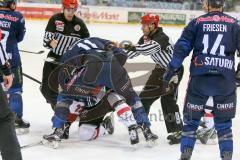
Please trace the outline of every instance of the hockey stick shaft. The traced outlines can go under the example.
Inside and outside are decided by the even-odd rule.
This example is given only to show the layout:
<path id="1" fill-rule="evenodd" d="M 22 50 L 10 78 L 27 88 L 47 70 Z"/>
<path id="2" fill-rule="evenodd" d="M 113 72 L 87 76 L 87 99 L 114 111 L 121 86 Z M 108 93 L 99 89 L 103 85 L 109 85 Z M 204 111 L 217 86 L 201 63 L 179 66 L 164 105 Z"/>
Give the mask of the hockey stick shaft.
<path id="1" fill-rule="evenodd" d="M 36 146 L 44 144 L 41 142 L 43 141 L 37 141 L 39 142 L 35 142 L 25 145 L 24 145 L 19 148 L 24 149 Z"/>
<path id="2" fill-rule="evenodd" d="M 42 50 L 38 52 L 31 51 L 23 50 L 18 50 L 21 52 L 35 54 L 41 54 L 45 52 Z"/>
<path id="3" fill-rule="evenodd" d="M 37 83 L 41 85 L 41 82 L 40 81 L 36 79 L 31 76 L 28 75 L 24 73 L 22 73 L 23 75 L 24 76 L 30 79 L 31 80 L 32 80 Z"/>

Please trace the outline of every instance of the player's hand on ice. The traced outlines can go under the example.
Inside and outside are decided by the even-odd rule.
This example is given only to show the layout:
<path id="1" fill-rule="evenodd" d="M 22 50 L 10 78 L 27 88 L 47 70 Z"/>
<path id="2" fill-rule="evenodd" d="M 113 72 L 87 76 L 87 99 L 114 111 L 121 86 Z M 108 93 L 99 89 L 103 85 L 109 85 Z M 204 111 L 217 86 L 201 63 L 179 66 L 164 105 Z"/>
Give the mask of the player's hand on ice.
<path id="1" fill-rule="evenodd" d="M 13 78 L 12 74 L 6 76 L 5 74 L 3 77 L 3 84 L 6 89 L 9 89 L 12 85 Z"/>
<path id="2" fill-rule="evenodd" d="M 56 47 L 58 43 L 58 41 L 54 39 L 52 41 L 51 39 L 50 45 L 52 48 L 56 48 Z"/>

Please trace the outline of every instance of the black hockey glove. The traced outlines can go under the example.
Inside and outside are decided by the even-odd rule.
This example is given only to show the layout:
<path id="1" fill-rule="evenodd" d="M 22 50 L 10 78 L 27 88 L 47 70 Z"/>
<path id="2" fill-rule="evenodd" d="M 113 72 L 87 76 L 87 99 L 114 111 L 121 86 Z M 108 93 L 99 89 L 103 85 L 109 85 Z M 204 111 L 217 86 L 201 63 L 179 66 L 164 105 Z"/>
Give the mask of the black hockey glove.
<path id="1" fill-rule="evenodd" d="M 136 51 L 136 47 L 134 45 L 130 44 L 126 44 L 122 47 L 126 50 L 129 51 Z"/>
<path id="2" fill-rule="evenodd" d="M 174 68 L 170 65 L 169 65 L 166 71 L 163 76 L 163 89 L 165 93 L 169 92 L 171 88 L 170 89 L 170 84 L 173 83 L 177 84 L 178 82 L 178 75 L 179 69 L 176 69 Z"/>

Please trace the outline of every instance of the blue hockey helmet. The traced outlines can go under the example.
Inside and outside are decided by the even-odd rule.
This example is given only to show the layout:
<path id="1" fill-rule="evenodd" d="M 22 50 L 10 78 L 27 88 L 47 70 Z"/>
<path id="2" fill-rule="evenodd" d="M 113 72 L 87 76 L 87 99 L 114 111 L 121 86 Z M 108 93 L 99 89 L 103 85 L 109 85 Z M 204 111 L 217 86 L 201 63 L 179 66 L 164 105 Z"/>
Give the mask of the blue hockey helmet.
<path id="1" fill-rule="evenodd" d="M 224 6 L 225 0 L 208 0 L 208 2 L 209 6 L 219 8 Z"/>
<path id="2" fill-rule="evenodd" d="M 9 8 L 12 3 L 17 1 L 15 0 L 0 0 L 0 7 L 4 7 Z"/>

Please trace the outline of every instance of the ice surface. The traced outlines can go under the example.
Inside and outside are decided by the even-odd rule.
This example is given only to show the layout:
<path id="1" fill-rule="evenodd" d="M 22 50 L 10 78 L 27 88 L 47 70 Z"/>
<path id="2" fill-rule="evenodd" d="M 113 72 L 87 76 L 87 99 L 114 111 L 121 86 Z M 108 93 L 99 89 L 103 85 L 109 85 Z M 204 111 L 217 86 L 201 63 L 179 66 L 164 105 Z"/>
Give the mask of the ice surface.
<path id="1" fill-rule="evenodd" d="M 152 128 L 153 132 L 158 134 L 159 138 L 159 144 L 153 148 L 147 148 L 143 142 L 138 149 L 134 151 L 130 146 L 126 128 L 116 120 L 116 127 L 114 135 L 103 137 L 95 141 L 83 142 L 78 140 L 77 131 L 78 127 L 76 122 L 71 128 L 70 135 L 70 139 L 63 142 L 58 149 L 51 149 L 41 145 L 29 148 L 23 149 L 22 152 L 24 160 L 114 160 L 177 160 L 179 157 L 179 145 L 169 146 L 166 138 L 167 134 L 164 122 L 162 116 L 159 116 L 159 111 L 161 107 L 158 99 L 152 106 L 151 113 L 157 113 L 157 120 L 152 120 Z M 24 77 L 24 92 L 23 96 L 24 100 L 24 118 L 31 123 L 30 133 L 27 135 L 23 135 L 19 136 L 20 145 L 25 145 L 31 143 L 38 142 L 44 134 L 48 134 L 52 132 L 51 125 L 51 117 L 53 113 L 50 106 L 46 103 L 39 90 L 40 85 Z M 41 55 L 22 53 L 23 72 L 28 74 L 40 80 L 42 75 L 42 67 L 48 51 L 43 48 L 42 44 L 44 32 L 47 22 L 48 21 L 26 21 L 27 31 L 24 41 L 20 45 L 20 49 L 35 51 L 46 50 L 45 54 Z M 126 25 L 104 24 L 88 24 L 89 31 L 92 36 L 96 36 L 116 41 L 130 40 L 136 44 L 141 34 L 141 25 Z M 218 145 L 203 145 L 198 142 L 193 153 L 193 160 L 215 160 L 219 159 Z M 234 120 L 233 126 L 235 150 L 234 155 L 234 160 L 240 160 L 239 146 L 240 148 L 239 109 L 238 109 L 236 118 Z M 185 73 L 179 89 L 179 99 L 178 104 L 182 106 L 184 99 L 186 87 L 188 79 L 188 67 L 189 59 L 184 62 L 185 68 Z M 182 28 L 164 28 L 164 30 L 172 39 L 175 43 L 181 33 Z M 152 62 L 151 59 L 142 56 L 128 62 Z M 131 76 L 135 76 L 140 73 L 131 73 Z M 238 88 L 238 93 L 240 92 Z"/>

